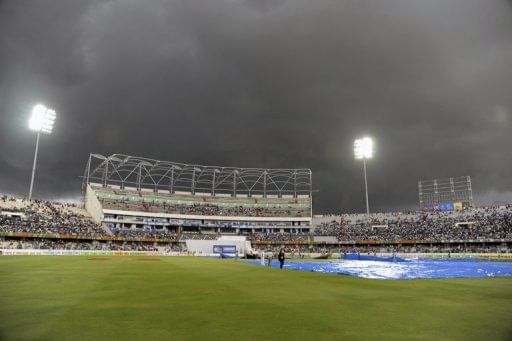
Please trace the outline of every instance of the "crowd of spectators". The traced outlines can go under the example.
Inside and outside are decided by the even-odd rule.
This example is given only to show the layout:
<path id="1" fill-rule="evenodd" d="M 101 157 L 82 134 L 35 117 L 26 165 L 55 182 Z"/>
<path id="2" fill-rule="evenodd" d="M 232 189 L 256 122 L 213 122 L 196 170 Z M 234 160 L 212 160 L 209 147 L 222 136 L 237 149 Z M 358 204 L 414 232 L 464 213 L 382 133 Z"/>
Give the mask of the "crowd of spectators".
<path id="1" fill-rule="evenodd" d="M 114 251 L 158 251 L 158 248 L 150 244 L 132 242 L 128 242 L 120 244 L 116 243 L 102 243 L 94 241 L 93 242 L 75 241 L 70 241 L 59 239 L 32 239 L 34 240 L 12 241 L 1 242 L 1 248 L 8 249 L 31 249 L 78 250 Z"/>
<path id="2" fill-rule="evenodd" d="M 187 248 L 185 243 L 171 243 L 173 244 L 168 244 L 168 245 L 164 247 L 163 252 L 167 253 L 176 252 L 187 252 Z"/>
<path id="3" fill-rule="evenodd" d="M 307 242 L 311 240 L 311 235 L 303 233 L 304 234 L 292 233 L 252 233 L 247 236 L 247 239 L 251 241 L 288 241 Z"/>
<path id="4" fill-rule="evenodd" d="M 316 226 L 314 232 L 315 235 L 326 236 L 338 236 L 341 232 L 341 228 L 344 224 L 340 222 L 339 217 L 337 220 L 333 220 L 328 222 L 323 222 Z"/>
<path id="5" fill-rule="evenodd" d="M 130 229 L 124 228 L 112 228 L 111 226 L 110 230 L 114 236 L 124 237 L 122 238 L 129 240 L 145 238 L 154 239 L 162 239 L 177 240 L 178 234 L 174 232 L 170 231 L 166 229 L 157 229 L 153 228 L 149 229 L 131 228 Z"/>
<path id="6" fill-rule="evenodd" d="M 386 241 L 415 240 L 479 240 L 502 239 L 512 239 L 512 211 L 510 206 L 498 208 L 485 208 L 466 211 L 460 214 L 449 213 L 431 214 L 418 213 L 415 220 L 409 218 L 381 221 L 372 219 L 364 223 L 354 224 L 347 223 L 343 218 L 320 224 L 313 232 L 317 235 L 326 235 L 337 236 L 338 240 L 343 242 L 358 241 Z"/>
<path id="7" fill-rule="evenodd" d="M 457 241 L 478 240 L 476 241 L 512 240 L 512 205 L 506 206 L 473 208 L 458 212 L 440 212 L 436 213 L 416 212 L 377 214 L 365 218 L 360 215 L 352 215 L 332 216 L 316 226 L 311 233 L 253 233 L 247 235 L 248 240 L 255 242 L 268 242 L 309 243 L 312 248 L 316 247 L 314 236 L 334 236 L 338 242 L 351 243 L 370 241 L 397 243 L 403 241 L 430 241 L 437 242 L 453 240 Z M 69 236 L 85 239 L 109 239 L 107 237 L 120 237 L 126 241 L 134 241 L 146 239 L 181 241 L 189 239 L 216 239 L 221 235 L 216 232 L 209 233 L 189 232 L 180 233 L 163 228 L 134 228 L 105 227 L 94 223 L 84 210 L 79 210 L 74 204 L 64 204 L 45 201 L 22 201 L 4 196 L 0 198 L 0 235 L 10 236 L 28 234 Z M 218 206 L 198 205 L 193 209 L 219 210 Z M 85 242 L 84 247 L 102 247 L 104 243 L 97 244 Z M 50 245 L 59 246 L 58 242 L 67 243 L 63 241 L 49 240 Z M 80 248 L 79 241 L 74 244 L 64 244 Z M 213 211 L 202 211 L 211 213 L 218 214 Z"/>
<path id="8" fill-rule="evenodd" d="M 214 240 L 221 236 L 219 235 L 221 234 L 213 233 L 182 233 L 179 238 L 180 241 L 191 240 Z"/>
<path id="9" fill-rule="evenodd" d="M 106 236 L 106 232 L 101 225 L 95 224 L 89 217 L 75 213 L 68 208 L 74 206 L 44 201 L 33 200 L 35 201 L 24 202 L 22 207 L 11 206 L 3 209 L 4 213 L 0 215 L 0 233 L 8 233 L 12 232 L 17 233 L 54 234 L 76 236 L 91 238 Z M 0 202 L 0 209 L 2 205 L 11 200 L 4 196 Z"/>
<path id="10" fill-rule="evenodd" d="M 171 205 L 163 203 L 146 202 L 138 203 L 125 201 L 121 201 L 109 199 L 100 199 L 103 207 L 109 209 L 114 209 L 160 213 L 191 215 L 220 216 L 233 216 L 256 217 L 260 216 L 265 217 L 305 217 L 309 215 L 309 210 L 297 209 L 271 208 L 253 208 L 240 206 L 234 207 L 223 207 L 218 205 L 208 204 L 203 204 L 183 205 L 175 204 Z"/>

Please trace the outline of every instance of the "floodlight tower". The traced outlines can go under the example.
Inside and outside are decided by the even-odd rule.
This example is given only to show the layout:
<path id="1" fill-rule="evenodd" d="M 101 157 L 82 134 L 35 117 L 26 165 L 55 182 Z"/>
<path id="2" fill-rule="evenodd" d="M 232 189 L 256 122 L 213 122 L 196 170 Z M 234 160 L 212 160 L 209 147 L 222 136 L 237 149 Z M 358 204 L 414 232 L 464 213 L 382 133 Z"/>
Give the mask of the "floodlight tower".
<path id="1" fill-rule="evenodd" d="M 36 144 L 33 164 L 32 173 L 29 192 L 29 201 L 32 197 L 33 185 L 36 167 L 38 151 L 39 141 L 41 133 L 46 134 L 51 134 L 56 117 L 55 111 L 44 106 L 45 105 L 38 104 L 33 108 L 31 117 L 29 123 L 29 129 L 37 132 Z"/>
<path id="2" fill-rule="evenodd" d="M 365 137 L 360 139 L 356 139 L 354 143 L 354 154 L 356 159 L 363 159 L 364 179 L 365 183 L 366 205 L 366 212 L 369 217 L 369 211 L 368 188 L 367 184 L 366 165 L 366 159 L 371 159 L 373 156 L 373 143 L 372 139 L 368 137 Z"/>

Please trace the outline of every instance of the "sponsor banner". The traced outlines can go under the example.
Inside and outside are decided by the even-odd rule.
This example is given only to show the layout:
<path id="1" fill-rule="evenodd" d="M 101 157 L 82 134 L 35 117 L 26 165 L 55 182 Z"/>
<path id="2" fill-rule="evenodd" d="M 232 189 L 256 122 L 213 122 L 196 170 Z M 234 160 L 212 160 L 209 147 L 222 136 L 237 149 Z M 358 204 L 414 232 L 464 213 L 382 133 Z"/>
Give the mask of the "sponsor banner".
<path id="1" fill-rule="evenodd" d="M 236 253 L 236 245 L 213 245 L 213 253 L 215 254 L 219 254 L 223 253 L 232 254 Z"/>
<path id="2" fill-rule="evenodd" d="M 78 255 L 111 256 L 125 256 L 136 255 L 140 256 L 147 255 L 156 255 L 155 252 L 150 253 L 145 251 L 113 251 L 91 250 L 65 250 L 43 249 L 0 249 L 2 255 Z"/>
<path id="3" fill-rule="evenodd" d="M 150 251 L 114 251 L 92 250 L 65 250 L 43 249 L 0 249 L 0 256 L 3 255 L 57 255 L 80 256 L 189 256 L 194 254 L 187 252 L 178 252 L 174 251 L 170 252 Z"/>
<path id="4" fill-rule="evenodd" d="M 281 241 L 258 240 L 254 240 L 250 243 L 257 245 L 304 245 L 324 243 L 325 242 L 312 242 L 301 240 L 295 241 L 291 240 Z"/>
<path id="5" fill-rule="evenodd" d="M 457 204 L 458 203 L 448 202 L 444 202 L 439 204 L 433 205 L 428 205 L 423 208 L 425 211 L 434 212 L 448 212 L 456 210 L 456 208 L 455 204 Z M 460 211 L 461 209 L 462 211 L 462 205 L 461 207 Z"/>
<path id="6" fill-rule="evenodd" d="M 106 236 L 102 236 L 90 237 L 73 235 L 65 234 L 53 234 L 39 233 L 17 232 L 7 232 L 1 233 L 0 231 L 0 236 L 14 237 L 33 238 L 57 239 L 72 240 L 93 240 L 116 241 L 128 241 L 157 242 L 173 242 L 178 241 L 173 239 L 160 239 L 152 237 L 136 238 L 126 237 Z"/>
<path id="7" fill-rule="evenodd" d="M 444 202 L 439 205 L 439 209 L 441 212 L 454 211 L 454 203 L 450 202 Z"/>

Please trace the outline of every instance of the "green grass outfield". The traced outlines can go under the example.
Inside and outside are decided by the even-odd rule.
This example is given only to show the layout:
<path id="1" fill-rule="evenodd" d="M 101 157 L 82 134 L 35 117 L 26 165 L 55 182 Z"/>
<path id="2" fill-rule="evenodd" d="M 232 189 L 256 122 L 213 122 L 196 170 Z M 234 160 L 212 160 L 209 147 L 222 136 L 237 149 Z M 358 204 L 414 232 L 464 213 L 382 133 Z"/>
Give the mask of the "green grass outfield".
<path id="1" fill-rule="evenodd" d="M 512 278 L 382 281 L 294 271 L 284 271 L 249 265 L 230 260 L 205 259 L 188 257 L 112 257 L 108 260 L 89 260 L 95 256 L 0 256 L 0 340 L 156 340 L 198 339 L 203 340 L 339 340 L 344 339 L 373 340 L 512 340 Z"/>

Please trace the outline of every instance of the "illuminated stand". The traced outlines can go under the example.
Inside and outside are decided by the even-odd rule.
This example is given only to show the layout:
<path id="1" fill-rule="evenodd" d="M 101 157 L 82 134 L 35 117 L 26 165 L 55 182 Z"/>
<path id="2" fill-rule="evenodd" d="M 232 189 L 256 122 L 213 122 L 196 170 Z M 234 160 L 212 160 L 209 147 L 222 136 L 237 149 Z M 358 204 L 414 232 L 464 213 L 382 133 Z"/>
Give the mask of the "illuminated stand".
<path id="1" fill-rule="evenodd" d="M 366 163 L 366 159 L 371 159 L 373 156 L 373 143 L 372 139 L 368 137 L 365 137 L 360 139 L 356 139 L 354 143 L 354 151 L 355 159 L 363 159 L 364 177 L 365 184 L 366 204 L 366 212 L 369 216 L 369 211 L 368 188 L 367 184 Z"/>
<path id="2" fill-rule="evenodd" d="M 56 118 L 56 114 L 54 110 L 46 108 L 44 105 L 38 104 L 33 108 L 31 117 L 29 123 L 29 129 L 37 132 L 36 144 L 33 165 L 28 199 L 31 200 L 32 196 L 34 179 L 36 167 L 38 151 L 39 141 L 41 133 L 46 134 L 51 134 L 52 132 L 54 123 Z"/>

